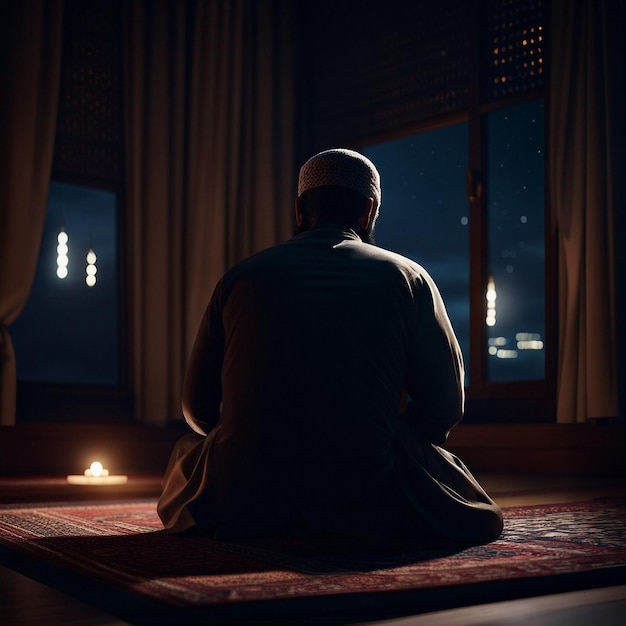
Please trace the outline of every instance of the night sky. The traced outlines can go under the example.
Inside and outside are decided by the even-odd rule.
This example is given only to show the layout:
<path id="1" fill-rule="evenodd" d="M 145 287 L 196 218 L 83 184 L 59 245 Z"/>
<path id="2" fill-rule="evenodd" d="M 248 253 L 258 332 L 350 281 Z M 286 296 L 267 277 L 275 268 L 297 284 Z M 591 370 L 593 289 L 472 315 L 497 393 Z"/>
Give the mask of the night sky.
<path id="1" fill-rule="evenodd" d="M 466 359 L 469 353 L 469 257 L 468 208 L 465 179 L 468 162 L 468 124 L 462 123 L 390 142 L 369 147 L 362 152 L 376 164 L 381 176 L 382 199 L 380 216 L 377 223 L 375 238 L 378 245 L 402 254 L 422 264 L 435 280 L 440 290 Z"/>
<path id="2" fill-rule="evenodd" d="M 534 335 L 545 341 L 545 296 L 544 155 L 544 118 L 543 101 L 527 103 L 490 113 L 487 119 L 488 145 L 488 239 L 488 271 L 494 277 L 497 294 L 497 325 L 489 329 L 489 337 L 505 337 L 508 342 L 505 349 L 515 348 L 515 335 L 520 332 Z M 518 351 L 518 358 L 513 360 L 489 359 L 488 377 L 494 381 L 520 378 L 540 378 L 545 376 L 544 359 L 545 351 L 536 351 Z"/>
<path id="3" fill-rule="evenodd" d="M 494 277 L 497 295 L 495 326 L 488 328 L 488 338 L 500 337 L 500 349 L 515 350 L 516 358 L 489 357 L 488 377 L 493 382 L 544 378 L 544 350 L 517 350 L 516 333 L 531 333 L 544 341 L 544 147 L 543 101 L 533 101 L 490 113 L 487 118 L 488 143 L 487 190 L 488 224 L 488 272 Z M 376 244 L 413 258 L 427 269 L 438 285 L 467 362 L 469 358 L 469 212 L 465 178 L 468 167 L 468 125 L 460 123 L 394 141 L 368 147 L 362 151 L 375 163 L 381 174 L 382 196 L 381 212 L 376 231 Z"/>
<path id="4" fill-rule="evenodd" d="M 118 384 L 118 283 L 117 266 L 116 197 L 110 192 L 57 182 L 53 182 L 50 189 L 45 226 L 36 275 L 31 294 L 23 313 L 9 329 L 16 352 L 18 379 L 24 381 L 95 384 L 112 386 Z M 67 277 L 62 280 L 57 277 L 57 235 L 63 226 L 68 236 L 69 260 Z M 96 255 L 97 281 L 94 287 L 88 287 L 85 282 L 86 256 L 91 247 Z"/>

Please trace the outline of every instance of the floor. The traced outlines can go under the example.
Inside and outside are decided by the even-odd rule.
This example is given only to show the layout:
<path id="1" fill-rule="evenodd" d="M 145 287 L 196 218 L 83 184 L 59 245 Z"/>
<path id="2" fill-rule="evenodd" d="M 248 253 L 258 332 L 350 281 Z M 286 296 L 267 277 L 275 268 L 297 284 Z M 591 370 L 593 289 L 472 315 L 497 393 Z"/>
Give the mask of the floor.
<path id="1" fill-rule="evenodd" d="M 610 587 L 474 606 L 377 622 L 374 626 L 454 626 L 487 625 L 516 626 L 531 623 L 535 626 L 581 626 L 591 624 L 595 626 L 620 626 L 626 624 L 626 585 Z M 50 588 L 0 565 L 0 613 L 2 626 L 119 626 L 126 623 L 115 617 Z M 626 479 L 586 479 L 557 476 L 518 476 L 485 475 L 477 477 L 486 489 L 502 507 L 581 500 L 591 497 L 626 495 Z M 55 478 L 0 479 L 0 503 L 58 501 L 153 496 L 159 492 L 159 478 L 147 476 L 131 477 L 126 485 L 115 487 L 88 487 L 68 485 L 63 477 Z"/>

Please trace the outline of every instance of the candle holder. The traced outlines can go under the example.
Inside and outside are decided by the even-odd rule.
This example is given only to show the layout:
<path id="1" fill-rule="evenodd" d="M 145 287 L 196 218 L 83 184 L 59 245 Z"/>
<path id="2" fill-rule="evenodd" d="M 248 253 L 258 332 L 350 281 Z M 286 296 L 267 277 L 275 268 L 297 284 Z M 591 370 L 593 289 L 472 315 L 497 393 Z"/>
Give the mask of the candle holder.
<path id="1" fill-rule="evenodd" d="M 77 485 L 116 485 L 125 484 L 129 478 L 125 475 L 110 475 L 108 470 L 104 468 L 99 461 L 95 461 L 80 475 L 67 475 L 67 483 Z"/>

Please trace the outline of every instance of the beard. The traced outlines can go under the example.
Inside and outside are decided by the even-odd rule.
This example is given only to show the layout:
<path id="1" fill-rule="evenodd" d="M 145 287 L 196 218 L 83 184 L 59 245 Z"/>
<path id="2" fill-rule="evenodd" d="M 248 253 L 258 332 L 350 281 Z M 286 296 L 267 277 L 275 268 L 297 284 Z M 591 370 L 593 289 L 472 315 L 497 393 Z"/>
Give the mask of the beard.
<path id="1" fill-rule="evenodd" d="M 375 225 L 373 220 L 368 229 L 359 229 L 359 235 L 364 243 L 369 243 L 367 244 L 375 245 Z"/>

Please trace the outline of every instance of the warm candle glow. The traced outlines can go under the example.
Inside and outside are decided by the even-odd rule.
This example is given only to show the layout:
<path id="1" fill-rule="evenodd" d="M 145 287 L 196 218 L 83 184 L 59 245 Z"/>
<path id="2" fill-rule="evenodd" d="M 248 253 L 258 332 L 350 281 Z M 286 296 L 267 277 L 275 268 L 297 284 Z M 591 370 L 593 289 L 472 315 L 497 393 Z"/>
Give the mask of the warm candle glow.
<path id="1" fill-rule="evenodd" d="M 125 475 L 110 475 L 108 469 L 104 468 L 100 461 L 93 461 L 89 468 L 85 469 L 83 475 L 67 475 L 67 482 L 71 484 L 90 485 L 116 485 L 125 484 L 129 478 Z"/>
<path id="2" fill-rule="evenodd" d="M 98 460 L 91 463 L 91 464 L 89 469 L 85 470 L 85 475 L 88 476 L 98 477 L 103 476 L 108 476 L 109 473 Z"/>

